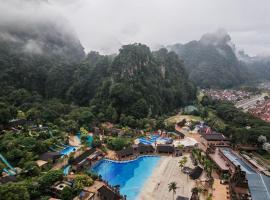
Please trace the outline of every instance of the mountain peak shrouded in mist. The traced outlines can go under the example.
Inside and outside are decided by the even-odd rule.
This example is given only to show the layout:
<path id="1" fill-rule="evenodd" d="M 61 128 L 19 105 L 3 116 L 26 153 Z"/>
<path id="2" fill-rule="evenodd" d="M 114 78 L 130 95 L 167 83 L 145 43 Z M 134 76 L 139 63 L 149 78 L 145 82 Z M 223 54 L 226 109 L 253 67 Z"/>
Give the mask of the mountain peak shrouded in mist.
<path id="1" fill-rule="evenodd" d="M 211 33 L 207 33 L 203 35 L 199 41 L 201 43 L 205 45 L 226 45 L 230 43 L 231 42 L 231 38 L 230 36 L 225 29 L 220 29 L 215 32 Z"/>
<path id="2" fill-rule="evenodd" d="M 74 61 L 78 61 L 84 57 L 84 51 L 82 46 L 74 31 L 65 18 L 50 8 L 45 6 L 47 5 L 46 1 L 40 1 L 36 2 L 30 1 L 16 1 L 12 0 L 9 4 L 1 3 L 1 7 L 0 20 L 0 42 L 9 46 L 11 51 L 14 53 L 21 53 L 35 56 L 57 57 L 67 59 Z"/>
<path id="3" fill-rule="evenodd" d="M 171 50 L 176 52 L 180 58 L 184 61 L 184 65 L 190 77 L 198 86 L 203 87 L 212 87 L 225 88 L 240 84 L 244 82 L 248 78 L 249 74 L 247 70 L 238 59 L 235 53 L 235 47 L 231 40 L 230 36 L 225 30 L 221 29 L 213 33 L 208 33 L 203 35 L 200 40 L 196 41 L 192 41 L 185 44 L 178 44 L 167 47 Z"/>

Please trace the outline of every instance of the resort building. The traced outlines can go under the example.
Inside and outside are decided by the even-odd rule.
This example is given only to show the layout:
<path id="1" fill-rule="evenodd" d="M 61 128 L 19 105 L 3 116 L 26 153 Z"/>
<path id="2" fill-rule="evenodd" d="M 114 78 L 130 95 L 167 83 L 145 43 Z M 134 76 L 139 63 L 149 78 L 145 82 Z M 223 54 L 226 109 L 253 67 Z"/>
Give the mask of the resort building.
<path id="1" fill-rule="evenodd" d="M 134 148 L 133 147 L 129 147 L 127 148 L 126 148 L 116 152 L 118 158 L 121 159 L 125 157 L 126 157 L 130 156 L 134 154 Z"/>
<path id="2" fill-rule="evenodd" d="M 173 145 L 164 145 L 160 144 L 158 145 L 157 146 L 157 153 L 165 153 L 172 154 L 176 151 L 175 150 Z"/>
<path id="3" fill-rule="evenodd" d="M 43 160 L 37 160 L 36 163 L 39 168 L 45 168 L 43 167 L 47 166 L 48 162 Z"/>
<path id="4" fill-rule="evenodd" d="M 230 143 L 228 138 L 226 138 L 223 134 L 215 132 L 214 132 L 207 134 L 208 133 L 202 134 L 201 135 L 201 142 L 206 148 L 207 149 L 209 147 L 228 147 Z"/>
<path id="5" fill-rule="evenodd" d="M 108 187 L 104 185 L 102 187 L 98 189 L 98 197 L 102 200 L 120 200 L 125 198 L 122 198 L 118 191 L 114 191 Z"/>
<path id="6" fill-rule="evenodd" d="M 74 198 L 72 199 L 75 200 L 95 200 L 95 193 L 84 189 L 80 192 L 80 194 Z"/>
<path id="7" fill-rule="evenodd" d="M 230 169 L 231 164 L 230 163 L 220 150 L 219 148 L 216 148 L 214 153 L 212 154 L 208 154 L 208 155 L 212 161 L 216 164 L 217 168 L 217 173 L 221 175 L 222 174 L 227 173 L 231 170 Z"/>
<path id="8" fill-rule="evenodd" d="M 220 151 L 223 155 L 223 156 L 229 164 L 230 172 L 232 176 L 230 180 L 230 187 L 231 195 L 232 199 L 247 199 L 266 200 L 270 200 L 270 177 L 266 176 L 262 174 L 242 157 L 237 154 L 228 148 L 221 148 Z"/>
<path id="9" fill-rule="evenodd" d="M 67 187 L 70 188 L 72 187 L 72 183 L 67 181 L 59 181 L 55 183 L 51 188 L 51 190 L 54 196 L 55 195 L 56 197 L 60 197 L 62 190 Z"/>
<path id="10" fill-rule="evenodd" d="M 93 161 L 97 160 L 99 156 L 100 157 L 103 157 L 103 155 L 100 151 L 96 151 L 95 147 L 90 149 L 87 149 L 87 150 L 77 157 L 71 160 L 70 163 L 72 165 L 72 169 L 76 171 L 77 170 L 81 170 L 85 167 L 89 167 Z"/>
<path id="11" fill-rule="evenodd" d="M 155 151 L 154 147 L 151 145 L 140 144 L 142 143 L 138 144 L 137 146 L 134 145 L 133 147 L 135 152 L 140 153 L 138 154 L 143 154 L 154 153 Z"/>
<path id="12" fill-rule="evenodd" d="M 173 137 L 177 139 L 181 139 L 185 137 L 186 136 L 182 133 L 176 130 L 175 132 L 167 132 L 167 135 Z"/>
<path id="13" fill-rule="evenodd" d="M 181 196 L 177 196 L 176 199 L 177 200 L 189 200 L 189 198 Z"/>
<path id="14" fill-rule="evenodd" d="M 43 154 L 39 157 L 39 160 L 46 161 L 46 162 L 51 161 L 54 163 L 56 163 L 57 159 L 59 159 L 61 156 L 62 155 L 58 152 L 47 152 Z"/>

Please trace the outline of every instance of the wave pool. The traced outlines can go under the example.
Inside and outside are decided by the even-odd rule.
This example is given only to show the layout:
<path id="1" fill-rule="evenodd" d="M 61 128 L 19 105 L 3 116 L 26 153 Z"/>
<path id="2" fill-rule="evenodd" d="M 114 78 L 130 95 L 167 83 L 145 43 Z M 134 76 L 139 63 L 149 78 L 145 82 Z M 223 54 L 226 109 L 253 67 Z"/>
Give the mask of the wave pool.
<path id="1" fill-rule="evenodd" d="M 126 195 L 128 200 L 135 200 L 137 196 L 142 188 L 146 180 L 149 178 L 161 157 L 155 156 L 141 156 L 135 160 L 129 161 L 114 161 L 106 159 L 103 159 L 90 169 L 92 171 L 102 176 L 103 179 L 109 182 L 110 185 L 114 186 L 119 185 L 120 187 L 120 192 L 122 195 Z"/>

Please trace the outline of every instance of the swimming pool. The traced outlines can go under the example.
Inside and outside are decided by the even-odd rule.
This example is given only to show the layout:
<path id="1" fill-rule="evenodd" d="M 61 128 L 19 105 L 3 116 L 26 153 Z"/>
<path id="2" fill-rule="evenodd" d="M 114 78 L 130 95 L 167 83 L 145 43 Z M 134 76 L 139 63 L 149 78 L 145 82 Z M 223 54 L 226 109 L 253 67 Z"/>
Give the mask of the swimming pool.
<path id="1" fill-rule="evenodd" d="M 150 138 L 146 138 L 144 137 L 138 138 L 140 143 L 147 145 L 152 144 L 156 143 L 154 142 L 166 144 L 168 143 L 171 143 L 172 141 L 172 139 L 168 138 L 163 138 L 158 135 L 151 135 Z"/>
<path id="2" fill-rule="evenodd" d="M 160 157 L 156 156 L 141 156 L 135 160 L 129 161 L 113 161 L 105 159 L 102 160 L 98 163 L 92 168 L 90 170 L 102 176 L 103 179 L 109 182 L 110 185 L 114 186 L 119 185 L 120 187 L 120 192 L 122 195 L 126 195 L 128 200 L 135 200 L 137 196 L 142 188 L 145 182 L 150 176 L 160 159 Z"/>
<path id="3" fill-rule="evenodd" d="M 61 155 L 68 155 L 72 152 L 75 152 L 77 149 L 78 148 L 73 146 L 69 146 L 63 149 L 59 152 Z"/>
<path id="4" fill-rule="evenodd" d="M 88 135 L 86 138 L 86 142 L 90 148 L 91 146 L 92 148 L 93 140 L 93 136 L 92 135 Z M 80 143 L 81 143 L 81 134 L 79 131 L 76 135 L 76 136 Z"/>

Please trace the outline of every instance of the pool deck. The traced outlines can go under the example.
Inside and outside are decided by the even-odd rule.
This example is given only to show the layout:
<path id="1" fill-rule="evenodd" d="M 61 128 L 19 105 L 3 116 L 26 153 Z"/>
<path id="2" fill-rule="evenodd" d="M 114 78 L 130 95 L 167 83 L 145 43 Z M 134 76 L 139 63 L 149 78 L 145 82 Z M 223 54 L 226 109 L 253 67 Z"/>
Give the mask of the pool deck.
<path id="1" fill-rule="evenodd" d="M 176 191 L 175 198 L 178 196 L 182 196 L 190 198 L 191 194 L 191 189 L 195 186 L 195 181 L 191 180 L 187 175 L 182 173 L 179 167 L 178 161 L 182 159 L 180 157 L 163 156 L 157 165 L 155 169 L 149 179 L 145 183 L 142 190 L 139 195 L 137 199 L 144 200 L 172 200 L 172 192 L 168 192 L 168 184 L 171 182 L 176 182 L 178 187 L 179 187 Z M 186 166 L 193 167 L 189 156 L 185 155 L 189 158 Z"/>

